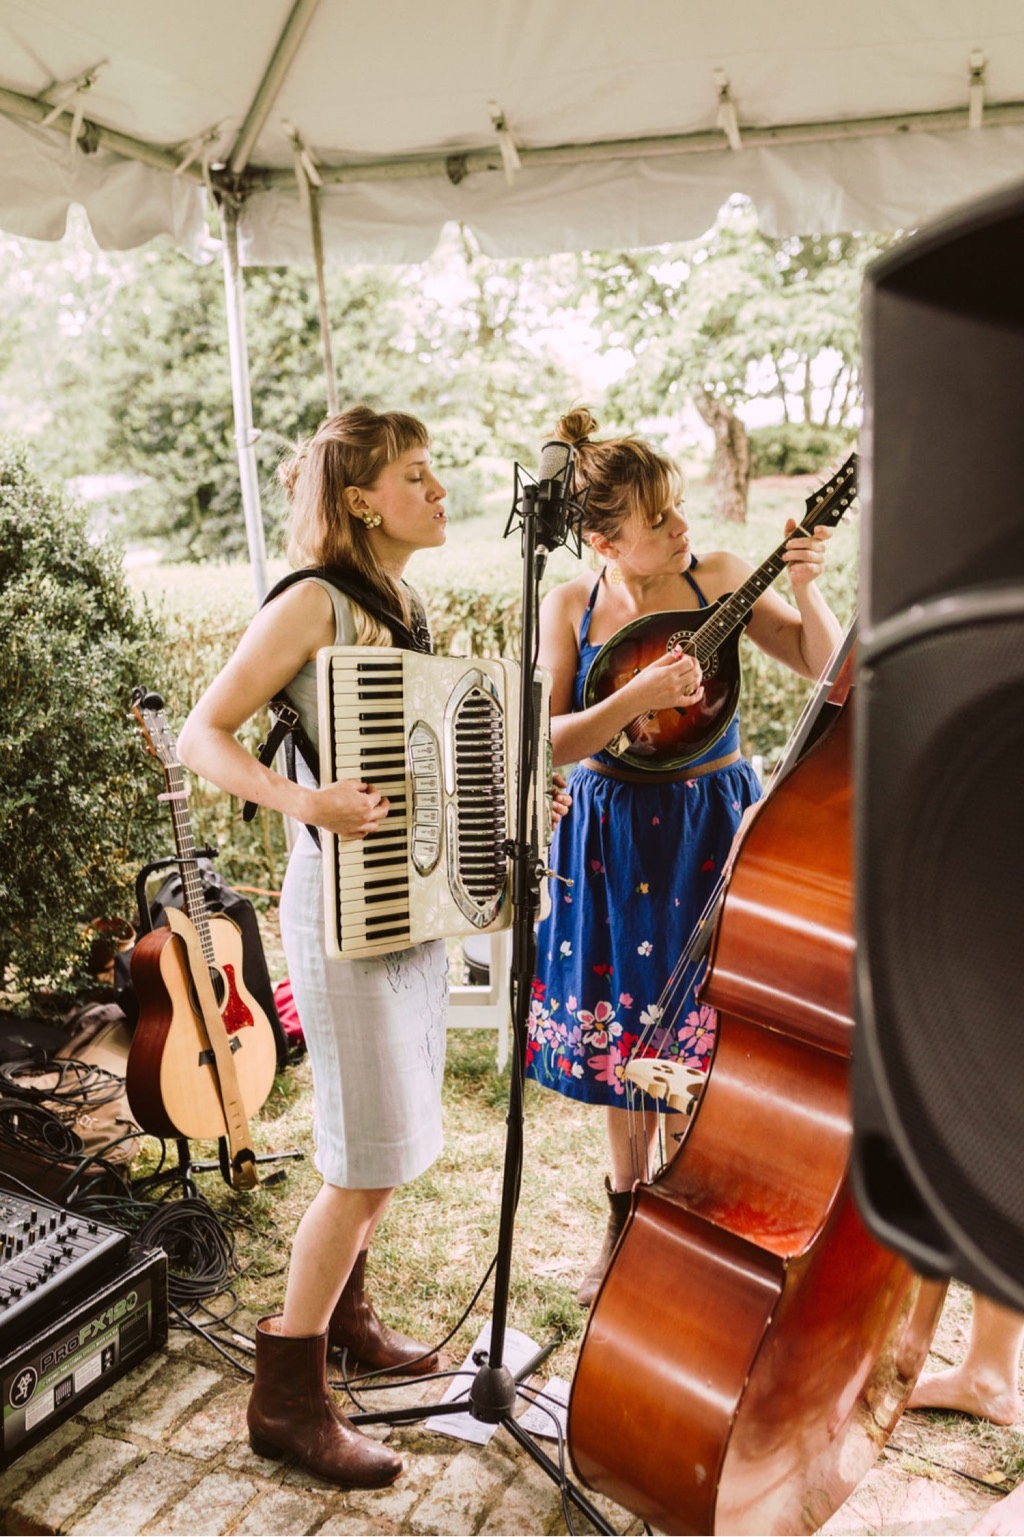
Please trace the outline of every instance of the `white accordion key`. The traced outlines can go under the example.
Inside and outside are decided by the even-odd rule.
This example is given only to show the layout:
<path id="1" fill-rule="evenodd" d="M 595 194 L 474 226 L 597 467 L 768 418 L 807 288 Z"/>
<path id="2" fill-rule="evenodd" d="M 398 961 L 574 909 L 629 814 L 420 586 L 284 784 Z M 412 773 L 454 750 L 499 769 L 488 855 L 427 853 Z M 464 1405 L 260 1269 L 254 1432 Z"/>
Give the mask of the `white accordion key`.
<path id="1" fill-rule="evenodd" d="M 386 953 L 434 938 L 507 927 L 511 921 L 511 866 L 506 846 L 515 837 L 519 666 L 509 661 L 445 658 L 378 647 L 327 647 L 318 654 L 318 674 L 322 783 L 349 778 L 369 783 L 390 801 L 389 814 L 376 832 L 361 840 L 324 839 L 325 918 L 328 953 L 349 957 Z M 549 679 L 539 668 L 532 689 L 539 714 L 543 766 L 549 767 Z M 547 776 L 537 786 L 535 812 L 545 845 L 551 832 Z"/>

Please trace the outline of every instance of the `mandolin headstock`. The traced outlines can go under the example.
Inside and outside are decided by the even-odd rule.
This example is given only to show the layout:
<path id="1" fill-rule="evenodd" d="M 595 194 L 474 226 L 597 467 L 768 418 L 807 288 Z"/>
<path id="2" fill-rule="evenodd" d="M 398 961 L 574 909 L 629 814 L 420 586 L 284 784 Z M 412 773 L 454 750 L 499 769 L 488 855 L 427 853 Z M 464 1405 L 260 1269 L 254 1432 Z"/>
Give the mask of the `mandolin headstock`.
<path id="1" fill-rule="evenodd" d="M 829 480 L 806 499 L 804 516 L 801 526 L 807 532 L 818 526 L 835 527 L 857 496 L 858 455 L 853 451 L 842 466 Z"/>

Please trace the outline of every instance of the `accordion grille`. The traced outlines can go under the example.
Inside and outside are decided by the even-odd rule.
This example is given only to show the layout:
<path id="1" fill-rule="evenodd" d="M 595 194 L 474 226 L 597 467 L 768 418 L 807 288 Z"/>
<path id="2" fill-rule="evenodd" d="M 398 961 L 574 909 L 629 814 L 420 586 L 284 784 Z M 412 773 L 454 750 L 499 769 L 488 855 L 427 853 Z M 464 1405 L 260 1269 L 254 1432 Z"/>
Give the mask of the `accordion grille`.
<path id="1" fill-rule="evenodd" d="M 484 921 L 488 921 L 505 890 L 508 864 L 506 844 L 508 838 L 506 800 L 504 726 L 502 708 L 490 693 L 473 687 L 460 702 L 454 718 L 453 742 L 457 789 L 455 880 L 463 895 Z"/>

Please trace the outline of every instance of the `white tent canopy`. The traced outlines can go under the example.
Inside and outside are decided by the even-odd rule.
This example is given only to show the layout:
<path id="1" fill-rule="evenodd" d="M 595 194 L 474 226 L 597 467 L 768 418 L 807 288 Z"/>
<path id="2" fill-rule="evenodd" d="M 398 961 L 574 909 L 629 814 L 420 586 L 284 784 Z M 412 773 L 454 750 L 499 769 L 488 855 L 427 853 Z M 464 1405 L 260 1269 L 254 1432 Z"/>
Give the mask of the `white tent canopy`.
<path id="1" fill-rule="evenodd" d="M 765 230 L 775 234 L 910 227 L 1024 176 L 1024 2 L 1015 0 L 716 0 L 302 0 L 0 0 L 0 227 L 20 236 L 60 239 L 71 203 L 81 204 L 102 247 L 131 248 L 163 233 L 193 252 L 207 245 L 206 197 L 221 200 L 231 368 L 241 491 L 257 598 L 266 591 L 266 565 L 248 377 L 241 264 L 316 260 L 329 410 L 336 407 L 322 259 L 398 262 L 426 258 L 449 220 L 472 226 L 485 251 L 498 255 L 644 246 L 701 235 L 733 192 L 751 196 Z"/>
<path id="2" fill-rule="evenodd" d="M 126 248 L 165 232 L 186 248 L 202 240 L 207 185 L 238 195 L 242 259 L 261 263 L 308 259 L 311 239 L 307 177 L 316 185 L 325 249 L 340 259 L 400 261 L 426 257 L 446 220 L 464 220 L 494 255 L 645 245 L 702 234 L 729 193 L 747 192 L 770 233 L 912 227 L 948 208 L 1024 176 L 1024 7 L 1019 0 L 785 0 L 585 0 L 373 0 L 174 0 L 0 0 L 0 226 L 21 236 L 60 238 L 70 202 L 83 204 L 101 245 Z"/>

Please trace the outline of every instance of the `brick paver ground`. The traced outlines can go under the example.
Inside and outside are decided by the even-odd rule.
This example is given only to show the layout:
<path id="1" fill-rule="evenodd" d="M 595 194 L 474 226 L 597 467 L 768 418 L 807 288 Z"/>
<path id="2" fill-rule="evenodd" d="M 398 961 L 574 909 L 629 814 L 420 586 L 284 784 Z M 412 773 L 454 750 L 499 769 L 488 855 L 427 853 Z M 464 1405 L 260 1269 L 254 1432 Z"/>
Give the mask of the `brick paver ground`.
<path id="1" fill-rule="evenodd" d="M 199 1340 L 174 1333 L 167 1344 L 0 1475 L 0 1532 L 7 1534 L 66 1534 L 70 1537 L 139 1537 L 143 1534 L 256 1535 L 263 1537 L 344 1537 L 349 1534 L 413 1537 L 513 1537 L 566 1532 L 558 1489 L 522 1448 L 500 1428 L 483 1449 L 417 1426 L 380 1430 L 405 1457 L 406 1471 L 391 1489 L 373 1492 L 340 1491 L 286 1462 L 270 1462 L 251 1453 L 244 1426 L 248 1383 Z M 990 1497 L 960 1480 L 924 1476 L 912 1459 L 888 1452 L 823 1530 L 827 1537 L 852 1537 L 856 1534 L 968 1533 Z M 594 1503 L 618 1532 L 641 1533 L 641 1523 L 597 1496 Z M 386 1407 L 440 1396 L 437 1383 L 389 1392 Z M 579 1513 L 572 1524 L 579 1533 L 592 1530 Z M 385 1406 L 385 1398 L 367 1395 L 368 1406 Z"/>

